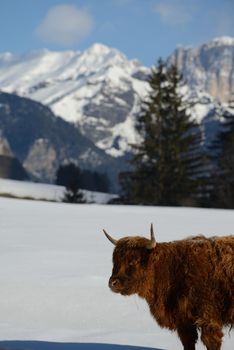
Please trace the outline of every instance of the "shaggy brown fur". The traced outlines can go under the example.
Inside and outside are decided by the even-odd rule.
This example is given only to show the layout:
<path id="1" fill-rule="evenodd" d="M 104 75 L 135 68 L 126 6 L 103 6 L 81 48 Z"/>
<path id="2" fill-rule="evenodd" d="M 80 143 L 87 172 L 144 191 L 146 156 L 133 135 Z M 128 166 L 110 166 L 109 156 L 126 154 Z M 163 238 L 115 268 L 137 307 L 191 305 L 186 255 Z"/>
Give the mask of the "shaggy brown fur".
<path id="1" fill-rule="evenodd" d="M 201 236 L 165 243 L 157 243 L 155 248 L 150 249 L 146 248 L 150 240 L 142 237 L 127 237 L 117 240 L 113 255 L 113 270 L 109 285 L 112 291 L 124 295 L 137 294 L 147 301 L 152 315 L 161 327 L 166 327 L 177 332 L 185 350 L 195 350 L 195 345 L 198 338 L 198 330 L 201 331 L 201 339 L 208 350 L 220 350 L 223 336 L 222 330 L 223 326 L 234 326 L 234 236 L 206 238 Z"/>

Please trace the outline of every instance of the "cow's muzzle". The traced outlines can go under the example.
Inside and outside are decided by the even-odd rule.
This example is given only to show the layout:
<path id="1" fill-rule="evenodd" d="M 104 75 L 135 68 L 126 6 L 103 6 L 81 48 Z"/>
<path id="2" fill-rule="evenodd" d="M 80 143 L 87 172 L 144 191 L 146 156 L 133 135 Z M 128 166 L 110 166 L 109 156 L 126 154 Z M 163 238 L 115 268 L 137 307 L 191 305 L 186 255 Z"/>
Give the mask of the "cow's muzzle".
<path id="1" fill-rule="evenodd" d="M 109 287 L 112 291 L 117 293 L 120 292 L 121 287 L 121 283 L 119 278 L 113 277 L 112 276 L 109 280 Z"/>

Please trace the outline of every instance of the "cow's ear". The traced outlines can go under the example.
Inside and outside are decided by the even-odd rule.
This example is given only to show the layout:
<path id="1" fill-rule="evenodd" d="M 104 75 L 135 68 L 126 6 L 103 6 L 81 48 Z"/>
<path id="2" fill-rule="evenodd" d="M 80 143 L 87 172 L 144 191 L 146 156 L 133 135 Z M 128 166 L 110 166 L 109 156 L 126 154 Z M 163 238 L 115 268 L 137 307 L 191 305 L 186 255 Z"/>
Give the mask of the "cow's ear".
<path id="1" fill-rule="evenodd" d="M 156 244 L 156 242 L 154 234 L 153 224 L 151 222 L 150 231 L 150 238 L 149 242 L 146 247 L 147 249 L 151 249 L 155 248 Z"/>
<path id="2" fill-rule="evenodd" d="M 103 229 L 103 231 L 105 235 L 111 243 L 115 245 L 116 247 L 117 242 L 118 241 L 113 238 Z"/>

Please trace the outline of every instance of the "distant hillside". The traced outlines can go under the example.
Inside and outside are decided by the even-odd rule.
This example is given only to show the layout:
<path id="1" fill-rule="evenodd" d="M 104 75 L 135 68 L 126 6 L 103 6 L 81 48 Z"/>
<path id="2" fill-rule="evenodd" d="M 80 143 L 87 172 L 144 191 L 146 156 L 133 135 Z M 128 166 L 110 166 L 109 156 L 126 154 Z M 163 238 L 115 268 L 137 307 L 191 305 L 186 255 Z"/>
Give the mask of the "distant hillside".
<path id="1" fill-rule="evenodd" d="M 17 158 L 8 157 L 0 155 L 0 178 L 5 178 L 19 180 L 24 180 L 28 179 L 28 176 L 26 172 Z"/>
<path id="2" fill-rule="evenodd" d="M 79 132 L 78 128 L 60 118 L 55 116 L 48 107 L 43 106 L 42 104 L 29 99 L 6 93 L 0 93 L 0 129 L 3 135 L 8 141 L 12 151 L 22 163 L 27 171 L 34 177 L 42 181 L 53 182 L 57 168 L 62 164 L 71 161 L 77 163 L 81 168 L 92 169 L 101 172 L 107 172 L 111 179 L 112 183 L 116 183 L 115 177 L 117 172 L 116 168 L 115 161 L 103 151 L 98 148 L 89 140 Z"/>

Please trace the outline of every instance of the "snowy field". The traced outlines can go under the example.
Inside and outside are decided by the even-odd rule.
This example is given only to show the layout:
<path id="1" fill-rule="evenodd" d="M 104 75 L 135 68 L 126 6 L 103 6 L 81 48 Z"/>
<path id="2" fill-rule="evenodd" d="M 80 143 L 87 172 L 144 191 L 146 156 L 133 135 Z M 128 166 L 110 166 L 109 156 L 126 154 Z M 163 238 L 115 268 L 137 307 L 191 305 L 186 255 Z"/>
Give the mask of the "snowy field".
<path id="1" fill-rule="evenodd" d="M 143 234 L 148 235 L 150 223 L 154 222 L 156 238 L 160 241 L 165 241 L 182 238 L 194 234 L 219 235 L 234 233 L 234 211 L 176 208 L 92 205 L 78 205 L 0 198 L 0 267 L 0 348 L 36 350 L 76 350 L 80 349 L 91 350 L 123 350 L 152 348 L 172 350 L 182 349 L 176 335 L 158 327 L 152 318 L 144 301 L 135 296 L 125 297 L 109 292 L 108 281 L 112 267 L 111 257 L 113 248 L 102 232 L 103 227 L 116 238 L 126 235 Z M 234 350 L 234 333 L 227 330 L 222 350 Z M 205 349 L 199 342 L 198 349 Z"/>

